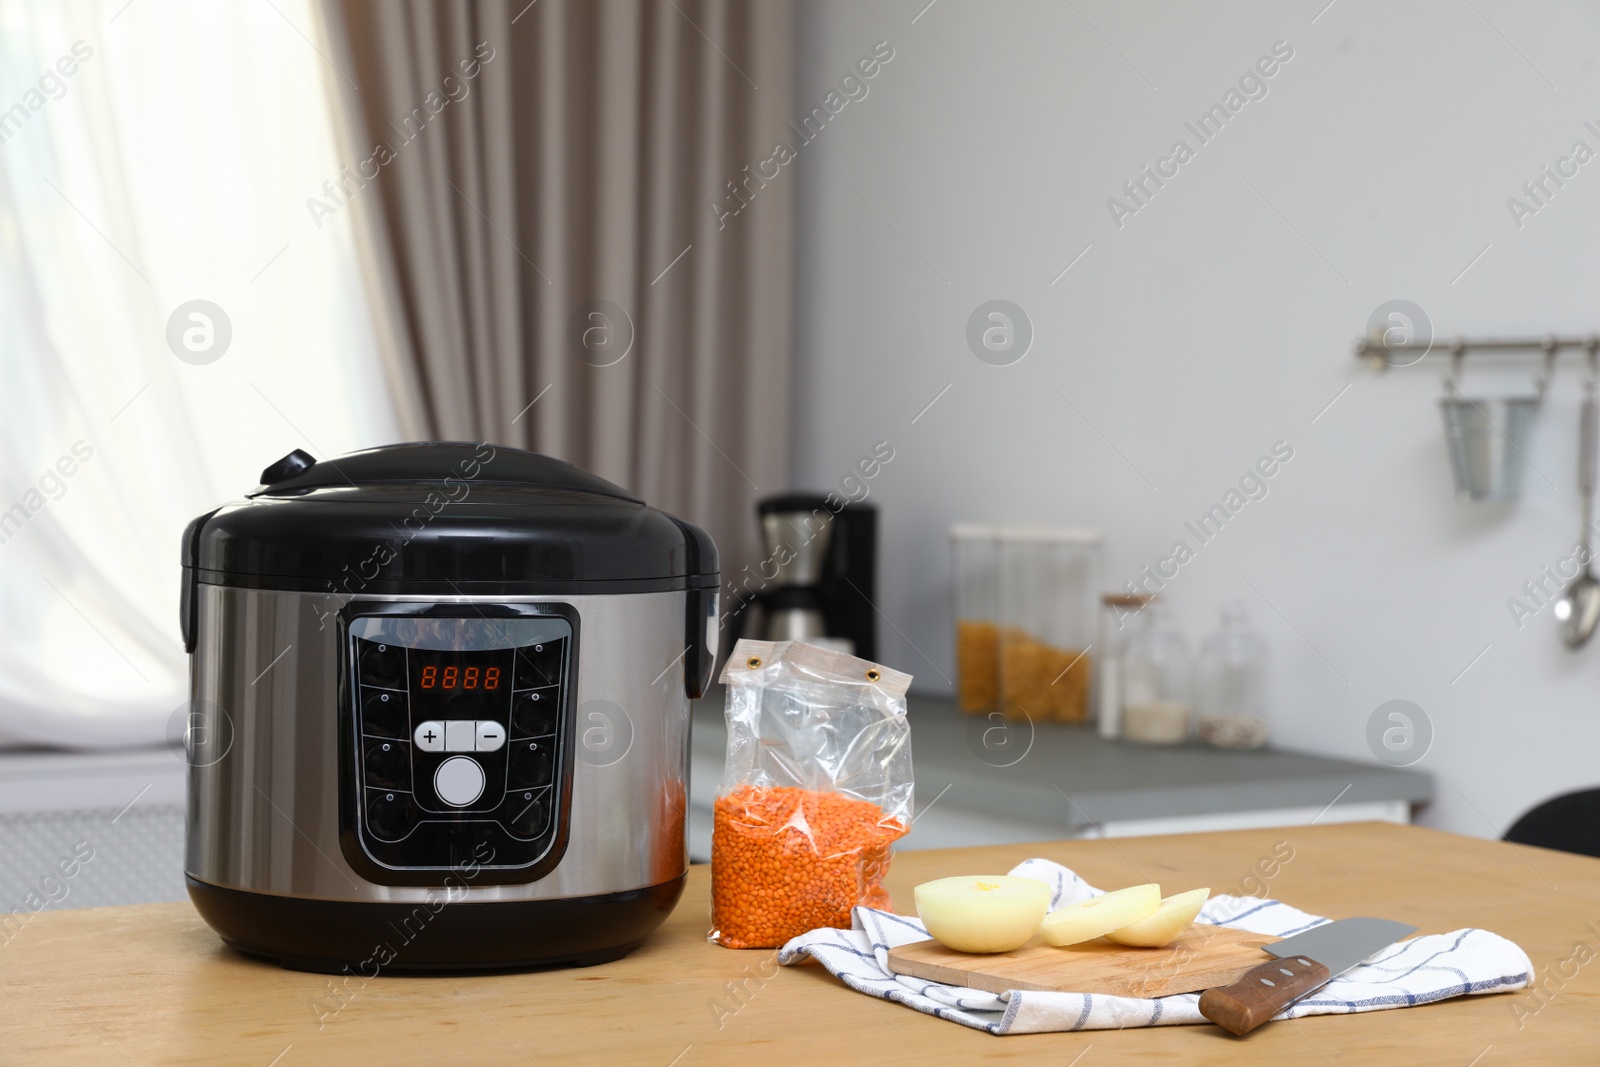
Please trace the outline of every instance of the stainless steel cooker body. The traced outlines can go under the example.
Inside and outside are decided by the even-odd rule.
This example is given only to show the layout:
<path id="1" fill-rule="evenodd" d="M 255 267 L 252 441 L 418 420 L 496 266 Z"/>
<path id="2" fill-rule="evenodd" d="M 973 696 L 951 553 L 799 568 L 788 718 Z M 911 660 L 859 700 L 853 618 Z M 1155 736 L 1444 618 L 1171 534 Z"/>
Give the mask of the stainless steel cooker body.
<path id="1" fill-rule="evenodd" d="M 201 585 L 192 684 L 191 757 L 186 868 L 191 880 L 222 889 L 325 902 L 425 903 L 441 899 L 468 904 L 600 897 L 675 883 L 686 873 L 685 811 L 688 774 L 689 704 L 683 678 L 686 591 L 564 596 L 488 597 L 353 596 Z M 559 738 L 567 770 L 565 791 L 550 816 L 565 823 L 542 867 L 508 869 L 481 848 L 463 862 L 410 871 L 386 869 L 351 828 L 361 815 L 359 707 L 348 620 L 424 601 L 446 616 L 469 618 L 494 607 L 531 606 L 576 616 L 575 670 L 566 693 Z M 405 732 L 422 732 L 413 720 Z"/>
<path id="2" fill-rule="evenodd" d="M 191 661 L 187 886 L 197 910 L 228 944 L 292 967 L 361 974 L 599 963 L 625 955 L 666 919 L 684 888 L 689 701 L 703 692 L 716 657 L 718 558 L 710 536 L 603 479 L 551 457 L 483 442 L 417 442 L 365 450 L 321 461 L 298 449 L 263 470 L 259 489 L 193 520 L 183 534 L 180 627 Z"/>

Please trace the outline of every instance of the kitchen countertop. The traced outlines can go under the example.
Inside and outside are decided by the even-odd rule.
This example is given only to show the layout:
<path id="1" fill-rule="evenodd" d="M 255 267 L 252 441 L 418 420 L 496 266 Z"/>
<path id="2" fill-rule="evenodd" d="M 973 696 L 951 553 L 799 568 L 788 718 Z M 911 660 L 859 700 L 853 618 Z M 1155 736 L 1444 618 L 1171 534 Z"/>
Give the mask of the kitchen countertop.
<path id="1" fill-rule="evenodd" d="M 1326 810 L 1330 805 L 1380 801 L 1427 802 L 1434 792 L 1429 773 L 1271 749 L 1238 752 L 1199 744 L 1167 747 L 1101 740 L 1093 726 L 1016 722 L 959 712 L 951 700 L 912 694 L 908 702 L 918 809 L 943 794 L 942 803 L 985 815 L 1046 825 L 1067 837 L 1106 823 L 1268 809 Z M 722 691 L 714 690 L 693 706 L 693 747 L 697 769 L 710 759 L 720 766 L 727 746 Z M 717 783 L 697 773 L 692 784 L 695 797 L 708 803 Z"/>
<path id="2" fill-rule="evenodd" d="M 41 913 L 0 948 L 0 1057 L 9 1062 L 235 1064 L 281 1067 L 327 1063 L 401 1064 L 579 1062 L 675 1067 L 709 1064 L 873 1062 L 884 1067 L 926 1067 L 988 1059 L 1036 1065 L 1324 1063 L 1455 1067 L 1595 1062 L 1600 933 L 1600 860 L 1386 823 L 1351 824 L 901 853 L 886 883 L 903 909 L 914 884 L 934 877 L 1006 869 L 1030 855 L 1054 858 L 1104 887 L 1154 879 L 1175 887 L 1231 888 L 1286 842 L 1293 854 L 1271 881 L 1271 894 L 1317 914 L 1378 915 L 1416 924 L 1426 934 L 1479 925 L 1513 939 L 1529 953 L 1544 991 L 1469 997 L 1416 1008 L 1273 1023 L 1241 1040 L 1208 1026 L 994 1037 L 850 991 L 816 965 L 776 969 L 767 950 L 735 952 L 705 942 L 710 871 L 693 867 L 683 900 L 665 926 L 623 961 L 587 969 L 489 976 L 375 979 L 357 987 L 340 1011 L 319 1023 L 318 1000 L 330 1005 L 330 977 L 287 971 L 226 950 L 186 903 Z"/>

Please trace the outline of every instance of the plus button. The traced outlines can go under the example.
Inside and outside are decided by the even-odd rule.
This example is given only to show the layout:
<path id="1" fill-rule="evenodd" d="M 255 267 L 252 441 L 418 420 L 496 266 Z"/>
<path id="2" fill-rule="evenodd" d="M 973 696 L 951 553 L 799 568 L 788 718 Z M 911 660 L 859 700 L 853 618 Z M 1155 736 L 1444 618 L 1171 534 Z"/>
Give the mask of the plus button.
<path id="1" fill-rule="evenodd" d="M 447 737 L 445 724 L 440 721 L 426 721 L 417 725 L 414 731 L 413 736 L 419 750 L 426 752 L 440 752 L 445 750 Z"/>

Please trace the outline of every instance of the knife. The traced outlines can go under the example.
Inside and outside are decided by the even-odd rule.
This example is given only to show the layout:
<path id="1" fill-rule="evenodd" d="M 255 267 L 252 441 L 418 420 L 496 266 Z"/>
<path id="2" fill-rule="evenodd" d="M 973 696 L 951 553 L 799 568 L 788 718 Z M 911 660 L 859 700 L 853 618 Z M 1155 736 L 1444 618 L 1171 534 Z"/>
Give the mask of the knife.
<path id="1" fill-rule="evenodd" d="M 1370 918 L 1348 918 L 1327 923 L 1303 933 L 1262 947 L 1271 959 L 1257 966 L 1231 984 L 1205 990 L 1199 1001 L 1199 1011 L 1208 1019 L 1237 1035 L 1244 1035 L 1371 956 L 1416 931 L 1417 927 L 1389 920 Z"/>

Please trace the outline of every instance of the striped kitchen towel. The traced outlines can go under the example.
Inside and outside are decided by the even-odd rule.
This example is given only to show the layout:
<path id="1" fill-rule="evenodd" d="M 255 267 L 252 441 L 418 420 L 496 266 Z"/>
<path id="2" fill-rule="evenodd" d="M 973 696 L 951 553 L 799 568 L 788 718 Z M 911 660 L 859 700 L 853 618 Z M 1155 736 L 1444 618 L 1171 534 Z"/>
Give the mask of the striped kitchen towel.
<path id="1" fill-rule="evenodd" d="M 929 936 L 918 919 L 857 906 L 851 930 L 821 928 L 793 938 L 781 950 L 778 961 L 786 966 L 814 958 L 852 989 L 996 1035 L 1183 1024 L 1207 1022 L 1198 1010 L 1199 992 L 1146 999 L 1082 993 L 1017 991 L 995 994 L 892 974 L 887 967 L 888 949 Z M 1468 928 L 1445 934 L 1421 936 L 1395 944 L 1291 1007 L 1280 1018 L 1332 1013 L 1353 1013 L 1419 1005 L 1463 995 L 1520 990 L 1532 980 L 1531 960 L 1515 943 L 1488 931 Z M 1209 899 L 1197 920 L 1269 935 L 1290 936 L 1330 921 L 1269 899 L 1221 895 Z M 1028 859 L 1009 873 L 1038 879 L 1054 886 L 1051 910 L 1100 893 L 1064 866 L 1042 859 Z"/>

